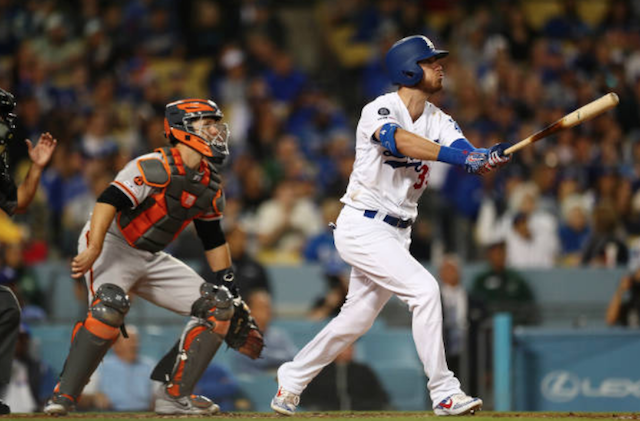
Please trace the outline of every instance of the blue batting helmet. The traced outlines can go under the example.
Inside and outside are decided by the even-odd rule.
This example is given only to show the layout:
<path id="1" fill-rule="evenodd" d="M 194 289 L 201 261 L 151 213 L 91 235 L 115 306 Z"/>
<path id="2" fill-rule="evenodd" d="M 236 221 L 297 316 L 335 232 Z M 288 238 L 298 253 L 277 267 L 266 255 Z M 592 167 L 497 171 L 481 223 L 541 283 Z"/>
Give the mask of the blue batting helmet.
<path id="1" fill-rule="evenodd" d="M 418 62 L 434 57 L 440 58 L 449 55 L 448 51 L 435 49 L 434 45 L 429 38 L 419 35 L 404 38 L 396 42 L 389 50 L 386 55 L 386 65 L 391 81 L 395 84 L 407 86 L 414 86 L 422 80 L 423 76 L 423 71 Z"/>

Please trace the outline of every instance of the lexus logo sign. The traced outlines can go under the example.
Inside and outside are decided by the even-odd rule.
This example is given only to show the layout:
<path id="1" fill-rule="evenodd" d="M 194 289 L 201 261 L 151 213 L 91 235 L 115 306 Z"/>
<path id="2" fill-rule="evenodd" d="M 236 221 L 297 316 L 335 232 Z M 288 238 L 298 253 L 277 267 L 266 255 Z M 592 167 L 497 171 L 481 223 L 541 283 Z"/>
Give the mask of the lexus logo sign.
<path id="1" fill-rule="evenodd" d="M 600 381 L 595 381 L 589 378 L 581 378 L 571 372 L 559 370 L 548 373 L 541 381 L 541 391 L 544 397 L 549 400 L 555 402 L 568 402 L 580 396 L 584 398 L 623 398 L 630 397 L 640 399 L 640 380 L 633 380 L 625 378 L 607 378 Z"/>

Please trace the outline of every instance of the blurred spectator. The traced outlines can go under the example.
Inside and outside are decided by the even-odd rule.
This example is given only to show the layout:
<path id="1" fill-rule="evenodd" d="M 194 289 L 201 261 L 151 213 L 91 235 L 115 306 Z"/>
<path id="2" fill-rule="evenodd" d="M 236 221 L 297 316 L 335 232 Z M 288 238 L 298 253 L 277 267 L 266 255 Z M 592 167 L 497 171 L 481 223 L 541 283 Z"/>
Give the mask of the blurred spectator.
<path id="1" fill-rule="evenodd" d="M 310 200 L 300 196 L 300 183 L 295 181 L 283 180 L 276 188 L 272 199 L 265 201 L 258 209 L 256 216 L 256 228 L 258 239 L 263 251 L 263 258 L 270 259 L 298 260 L 307 237 L 321 232 L 321 216 L 315 204 Z"/>
<path id="2" fill-rule="evenodd" d="M 150 376 L 155 363 L 148 357 L 139 354 L 139 334 L 137 328 L 131 324 L 126 326 L 129 338 L 120 335 L 112 347 L 112 352 L 107 355 L 84 390 L 80 402 L 83 407 L 98 410 L 124 411 L 128 412 L 137 411 L 149 411 L 153 409 L 154 389 Z"/>
<path id="3" fill-rule="evenodd" d="M 264 266 L 254 259 L 248 249 L 248 234 L 241 225 L 237 223 L 226 230 L 225 236 L 229 245 L 235 273 L 235 282 L 242 296 L 247 297 L 251 295 L 254 290 L 263 290 L 271 294 L 271 287 L 268 273 Z"/>
<path id="4" fill-rule="evenodd" d="M 593 210 L 592 217 L 593 232 L 589 237 L 582 256 L 582 265 L 613 267 L 627 264 L 629 257 L 629 253 L 628 248 L 619 232 L 619 221 L 612 205 L 608 202 L 604 202 L 597 204 Z"/>
<path id="5" fill-rule="evenodd" d="M 516 190 L 510 199 L 512 203 L 510 208 L 515 210 L 512 217 L 508 214 L 503 223 L 508 223 L 505 230 L 505 237 L 508 265 L 516 268 L 550 268 L 554 266 L 560 252 L 559 247 L 557 227 L 557 220 L 552 214 L 543 210 L 539 207 L 539 195 L 537 187 L 532 184 L 525 184 Z"/>
<path id="6" fill-rule="evenodd" d="M 326 228 L 323 232 L 309 239 L 304 250 L 305 261 L 320 264 L 327 287 L 326 294 L 315 301 L 309 315 L 311 320 L 322 320 L 335 317 L 338 313 L 345 300 L 348 289 L 350 268 L 340 257 L 335 247 L 332 228 L 328 224 L 335 223 L 342 207 L 341 203 L 334 199 L 327 199 L 322 204 L 322 215 Z"/>
<path id="7" fill-rule="evenodd" d="M 336 357 L 334 361 L 323 369 L 308 385 L 300 397 L 304 400 L 304 407 L 311 411 L 366 411 L 387 410 L 391 409 L 389 398 L 375 372 L 368 366 L 362 363 L 354 361 L 355 344 L 351 344 Z"/>
<path id="8" fill-rule="evenodd" d="M 255 374 L 269 372 L 275 372 L 278 367 L 285 362 L 290 360 L 295 356 L 297 349 L 288 335 L 287 332 L 277 327 L 270 326 L 273 315 L 271 297 L 267 291 L 263 290 L 254 290 L 247 295 L 243 295 L 243 299 L 249 307 L 257 325 L 263 333 L 265 346 L 259 359 L 253 360 L 240 353 L 233 353 L 235 373 L 240 374 Z"/>
<path id="9" fill-rule="evenodd" d="M 619 285 L 611 299 L 606 314 L 606 321 L 608 325 L 618 325 L 636 328 L 640 328 L 640 269 L 635 269 L 621 278 Z"/>
<path id="10" fill-rule="evenodd" d="M 444 339 L 447 352 L 446 351 L 447 364 L 450 370 L 456 373 L 460 372 L 461 357 L 463 350 L 466 346 L 468 323 L 468 312 L 469 302 L 467 292 L 460 282 L 460 264 L 457 258 L 451 254 L 444 257 L 440 266 L 441 292 L 442 300 Z"/>
<path id="11" fill-rule="evenodd" d="M 507 267 L 506 246 L 504 241 L 500 240 L 487 246 L 486 253 L 488 268 L 474 277 L 470 294 L 482 304 L 487 313 L 487 318 L 498 312 L 508 312 L 512 314 L 515 325 L 532 324 L 538 321 L 538 312 L 534 296 L 525 279 L 517 272 Z"/>
<path id="12" fill-rule="evenodd" d="M 589 225 L 588 212 L 584 203 L 584 198 L 578 195 L 567 197 L 562 205 L 563 221 L 559 229 L 559 236 L 561 244 L 561 264 L 568 266 L 576 266 L 580 264 L 582 252 L 586 244 L 591 231 Z"/>
<path id="13" fill-rule="evenodd" d="M 14 413 L 23 413 L 40 412 L 50 392 L 56 381 L 55 374 L 52 368 L 38 358 L 35 354 L 30 331 L 28 325 L 21 323 L 11 374 L 11 380 L 6 390 L 6 402 L 11 408 Z"/>
<path id="14" fill-rule="evenodd" d="M 297 68 L 290 54 L 283 50 L 276 50 L 271 58 L 269 68 L 262 74 L 271 95 L 276 101 L 289 102 L 295 100 L 301 92 L 307 82 L 307 78 L 302 71 Z"/>

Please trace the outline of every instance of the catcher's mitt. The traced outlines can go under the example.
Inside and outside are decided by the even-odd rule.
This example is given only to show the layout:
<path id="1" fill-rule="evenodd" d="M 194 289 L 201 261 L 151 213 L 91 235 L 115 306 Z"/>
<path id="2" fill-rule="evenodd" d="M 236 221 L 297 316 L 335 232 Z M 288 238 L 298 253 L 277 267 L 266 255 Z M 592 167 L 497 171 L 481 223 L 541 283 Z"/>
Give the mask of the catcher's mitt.
<path id="1" fill-rule="evenodd" d="M 258 359 L 264 346 L 263 335 L 250 313 L 249 307 L 239 297 L 233 300 L 234 308 L 234 313 L 230 323 L 230 327 L 225 339 L 228 346 L 253 359 Z"/>

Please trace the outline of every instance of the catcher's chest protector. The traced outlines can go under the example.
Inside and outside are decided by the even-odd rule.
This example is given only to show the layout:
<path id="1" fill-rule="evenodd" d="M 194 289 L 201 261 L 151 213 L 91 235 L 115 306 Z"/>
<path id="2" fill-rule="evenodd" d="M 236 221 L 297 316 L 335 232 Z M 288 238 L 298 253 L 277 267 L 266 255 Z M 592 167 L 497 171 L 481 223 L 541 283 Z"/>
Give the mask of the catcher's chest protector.
<path id="1" fill-rule="evenodd" d="M 120 230 L 129 244 L 136 248 L 152 252 L 163 250 L 193 219 L 213 210 L 217 216 L 221 216 L 224 205 L 224 196 L 219 184 L 220 178 L 213 166 L 207 163 L 199 172 L 184 166 L 178 149 L 162 148 L 157 150 L 163 154 L 163 161 L 153 158 L 137 161 L 145 183 L 160 190 L 147 197 L 136 209 L 126 209 L 118 213 L 117 223 Z"/>

